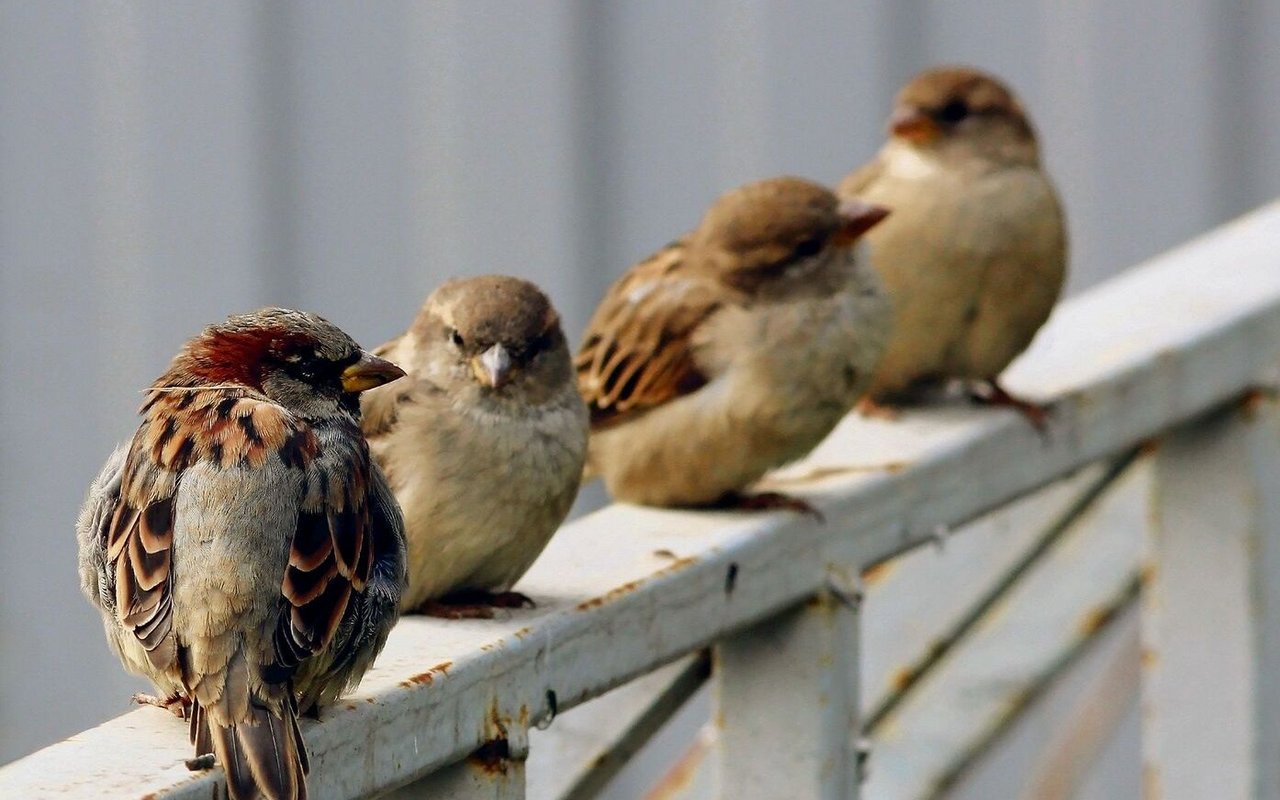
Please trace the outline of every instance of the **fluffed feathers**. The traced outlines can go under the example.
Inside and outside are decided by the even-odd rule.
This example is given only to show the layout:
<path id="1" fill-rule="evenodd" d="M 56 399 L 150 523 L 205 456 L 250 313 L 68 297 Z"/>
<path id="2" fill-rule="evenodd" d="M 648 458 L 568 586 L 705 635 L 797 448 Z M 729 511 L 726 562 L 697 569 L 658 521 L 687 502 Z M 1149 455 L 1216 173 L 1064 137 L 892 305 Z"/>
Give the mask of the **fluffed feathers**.
<path id="1" fill-rule="evenodd" d="M 969 68 L 945 67 L 926 71 L 909 82 L 899 94 L 889 123 L 889 139 L 874 160 L 846 177 L 839 194 L 892 207 L 892 217 L 868 235 L 870 254 L 894 306 L 894 331 L 869 393 L 882 403 L 908 396 L 918 387 L 950 378 L 991 382 L 1028 346 L 1054 306 L 1064 282 L 1067 255 L 1065 222 L 1057 194 L 1041 165 L 1035 133 L 1023 107 L 1009 89 L 993 77 Z"/>
<path id="2" fill-rule="evenodd" d="M 403 584 L 403 532 L 397 510 L 385 508 L 389 493 L 358 429 L 358 390 L 402 375 L 395 366 L 364 353 L 341 331 L 312 314 L 270 309 L 211 326 L 189 342 L 147 393 L 139 429 L 129 444 L 116 450 L 92 486 L 78 524 L 82 583 L 89 598 L 102 611 L 108 639 L 128 669 L 151 679 L 163 696 L 183 696 L 193 705 L 193 742 L 216 749 L 227 770 L 231 798 L 305 798 L 305 751 L 297 727 L 295 690 L 310 700 L 333 695 L 357 680 L 387 636 Z"/>
<path id="3" fill-rule="evenodd" d="M 365 434 L 405 513 L 410 577 L 403 608 L 453 615 L 457 604 L 440 605 L 452 596 L 489 597 L 507 592 L 532 564 L 569 511 L 576 495 L 586 450 L 588 425 L 585 406 L 575 390 L 570 356 L 558 315 L 545 295 L 532 283 L 507 276 L 485 276 L 447 282 L 430 295 L 407 332 L 376 351 L 406 367 L 409 379 L 368 393 L 363 398 Z"/>
<path id="4" fill-rule="evenodd" d="M 609 289 L 588 326 L 576 363 L 579 389 L 591 410 L 592 430 L 588 474 L 600 474 L 616 499 L 659 505 L 708 505 L 744 489 L 767 471 L 804 455 L 818 443 L 860 396 L 883 349 L 890 312 L 874 275 L 854 254 L 856 240 L 888 214 L 885 209 L 854 201 L 841 207 L 832 192 L 802 179 L 780 178 L 747 185 L 718 199 L 695 230 L 631 269 Z"/>

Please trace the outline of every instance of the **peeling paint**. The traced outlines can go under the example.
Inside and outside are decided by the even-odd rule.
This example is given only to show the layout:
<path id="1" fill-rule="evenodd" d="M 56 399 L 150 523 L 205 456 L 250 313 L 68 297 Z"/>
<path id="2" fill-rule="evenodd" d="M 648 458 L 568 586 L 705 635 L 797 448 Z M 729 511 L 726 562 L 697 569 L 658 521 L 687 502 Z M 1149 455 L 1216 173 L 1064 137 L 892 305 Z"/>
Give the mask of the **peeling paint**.
<path id="1" fill-rule="evenodd" d="M 1150 586 L 1159 574 L 1159 570 L 1157 565 L 1154 561 L 1146 560 L 1139 566 L 1138 575 L 1140 583 L 1144 588 Z"/>
<path id="2" fill-rule="evenodd" d="M 710 752 L 711 744 L 705 738 L 700 736 L 668 772 L 655 784 L 644 800 L 675 800 L 685 795 L 693 786 L 701 766 Z"/>
<path id="3" fill-rule="evenodd" d="M 820 466 L 802 473 L 776 476 L 770 478 L 768 482 L 772 484 L 792 485 L 816 482 L 824 479 L 854 474 L 869 474 L 880 473 L 897 474 L 912 466 L 912 462 L 907 460 L 896 460 L 875 464 L 853 464 Z"/>
<path id="4" fill-rule="evenodd" d="M 890 676 L 889 685 L 892 691 L 896 693 L 904 692 L 913 683 L 916 672 L 912 667 L 904 667 L 893 671 Z"/>
<path id="5" fill-rule="evenodd" d="M 490 777 L 504 777 L 508 774 L 510 763 L 510 752 L 509 741 L 503 737 L 489 741 L 482 745 L 467 758 L 467 762 L 483 774 Z"/>
<path id="6" fill-rule="evenodd" d="M 698 563 L 698 559 L 694 557 L 680 557 L 671 564 L 655 573 L 655 576 L 668 575 L 694 565 Z"/>
<path id="7" fill-rule="evenodd" d="M 405 680 L 401 681 L 400 685 L 407 688 L 411 688 L 416 685 L 431 685 L 434 681 L 437 674 L 442 675 L 447 675 L 454 662 L 450 660 L 446 660 L 432 667 L 425 672 L 414 675 Z"/>
<path id="8" fill-rule="evenodd" d="M 1112 621 L 1121 609 L 1113 605 L 1104 605 L 1089 610 L 1082 616 L 1077 625 L 1077 631 L 1081 636 L 1088 637 L 1099 631 Z"/>
<path id="9" fill-rule="evenodd" d="M 1143 800 L 1158 800 L 1163 796 L 1159 773 L 1157 769 L 1154 765 L 1144 763 L 1142 771 Z"/>
<path id="10" fill-rule="evenodd" d="M 1239 406 L 1242 414 L 1246 420 L 1251 421 L 1257 417 L 1262 404 L 1269 401 L 1275 401 L 1280 394 L 1274 387 L 1255 386 L 1247 390 L 1240 399 Z"/>
<path id="11" fill-rule="evenodd" d="M 577 609 L 581 611 L 602 606 L 606 603 L 625 595 L 633 592 L 642 586 L 646 579 L 637 579 L 625 583 L 611 590 L 605 594 L 582 602 L 577 605 Z"/>
<path id="12" fill-rule="evenodd" d="M 863 571 L 862 575 L 862 579 L 865 585 L 869 587 L 877 584 L 889 577 L 897 568 L 894 560 L 887 560 L 871 567 Z"/>

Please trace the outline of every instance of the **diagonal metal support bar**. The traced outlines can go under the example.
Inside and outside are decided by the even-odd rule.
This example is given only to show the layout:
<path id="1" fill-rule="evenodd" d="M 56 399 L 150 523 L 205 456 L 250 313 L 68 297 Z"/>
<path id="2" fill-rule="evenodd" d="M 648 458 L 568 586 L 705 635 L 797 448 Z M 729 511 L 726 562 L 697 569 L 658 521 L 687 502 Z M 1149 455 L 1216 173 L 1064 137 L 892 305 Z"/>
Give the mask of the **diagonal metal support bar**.
<path id="1" fill-rule="evenodd" d="M 1021 692 L 1018 703 L 1008 709 L 1000 721 L 956 757 L 939 775 L 929 796 L 933 800 L 940 800 L 1021 717 L 1022 713 L 1041 697 L 1086 654 L 1103 633 L 1127 610 L 1138 603 L 1141 585 L 1140 575 L 1135 574 L 1113 598 L 1097 610 L 1089 635 L 1077 640 L 1043 671 L 1040 676 Z"/>
<path id="2" fill-rule="evenodd" d="M 1018 582 L 1089 510 L 1128 469 L 1142 452 L 1142 448 L 1137 446 L 1114 461 L 1106 471 L 1077 498 L 1005 574 L 990 587 L 950 629 L 943 633 L 923 655 L 906 669 L 897 688 L 889 694 L 867 715 L 863 730 L 867 734 L 873 734 L 889 715 L 909 697 L 918 685 L 1014 587 Z"/>
<path id="3" fill-rule="evenodd" d="M 711 672 L 711 654 L 704 651 L 683 669 L 636 719 L 615 739 L 607 744 L 594 759 L 591 769 L 581 776 L 578 781 L 561 795 L 561 800 L 593 800 L 637 753 L 706 682 Z"/>

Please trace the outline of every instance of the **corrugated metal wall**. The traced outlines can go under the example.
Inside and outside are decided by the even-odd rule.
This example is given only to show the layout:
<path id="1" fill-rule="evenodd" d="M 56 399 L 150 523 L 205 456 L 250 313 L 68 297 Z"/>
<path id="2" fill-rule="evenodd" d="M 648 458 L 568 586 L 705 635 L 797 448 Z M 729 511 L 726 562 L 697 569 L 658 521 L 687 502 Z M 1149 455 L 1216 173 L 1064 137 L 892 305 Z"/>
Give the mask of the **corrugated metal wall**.
<path id="1" fill-rule="evenodd" d="M 181 340 L 206 322 L 271 302 L 317 310 L 371 345 L 399 331 L 427 291 L 450 275 L 507 271 L 537 280 L 553 295 L 575 335 L 602 289 L 622 268 L 691 225 L 716 192 L 749 179 L 785 172 L 833 181 L 874 152 L 894 88 L 915 70 L 938 61 L 967 61 L 1006 75 L 1032 110 L 1071 216 L 1074 288 L 1081 288 L 1280 193 L 1280 4 L 1260 2 L 1118 0 L 778 2 L 510 3 L 100 3 L 0 0 L 0 460 L 0 564 L 0 763 L 126 709 L 129 689 L 76 585 L 72 524 L 85 487 L 114 442 L 131 433 L 139 390 L 161 371 Z"/>

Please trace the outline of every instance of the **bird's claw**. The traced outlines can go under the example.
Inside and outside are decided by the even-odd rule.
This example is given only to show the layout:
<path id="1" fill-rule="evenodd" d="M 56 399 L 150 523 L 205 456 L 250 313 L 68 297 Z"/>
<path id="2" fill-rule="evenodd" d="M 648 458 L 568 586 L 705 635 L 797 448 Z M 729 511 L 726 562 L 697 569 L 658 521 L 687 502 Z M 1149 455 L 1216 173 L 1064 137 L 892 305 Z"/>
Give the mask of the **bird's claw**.
<path id="1" fill-rule="evenodd" d="M 805 500 L 779 492 L 768 491 L 753 493 L 731 493 L 722 498 L 716 505 L 721 508 L 750 511 L 761 511 L 784 510 L 797 512 L 810 516 L 820 522 L 825 522 L 825 518 L 819 510 Z"/>
<path id="2" fill-rule="evenodd" d="M 192 758 L 184 760 L 184 764 L 189 771 L 199 771 L 211 769 L 215 766 L 216 762 L 215 754 L 211 753 L 207 753 L 198 755 Z"/>
<path id="3" fill-rule="evenodd" d="M 901 417 L 901 409 L 891 404 L 879 402 L 869 395 L 865 395 L 855 404 L 855 409 L 862 417 L 870 419 L 880 419 L 893 422 Z"/>
<path id="4" fill-rule="evenodd" d="M 1037 403 L 1011 394 L 994 379 L 990 379 L 981 382 L 970 390 L 970 396 L 975 402 L 986 405 L 1011 408 L 1021 414 L 1041 436 L 1047 435 L 1051 407 L 1047 404 Z"/>
<path id="5" fill-rule="evenodd" d="M 455 592 L 438 599 L 427 601 L 417 610 L 424 615 L 448 619 L 493 619 L 495 608 L 513 609 L 536 608 L 536 603 L 526 595 L 515 591 L 493 592 L 470 589 Z"/>
<path id="6" fill-rule="evenodd" d="M 132 702 L 142 705 L 149 705 L 164 709 L 173 714 L 180 719 L 188 719 L 188 714 L 191 704 L 190 698 L 176 692 L 170 696 L 164 697 L 143 693 L 135 693 L 131 698 Z"/>

